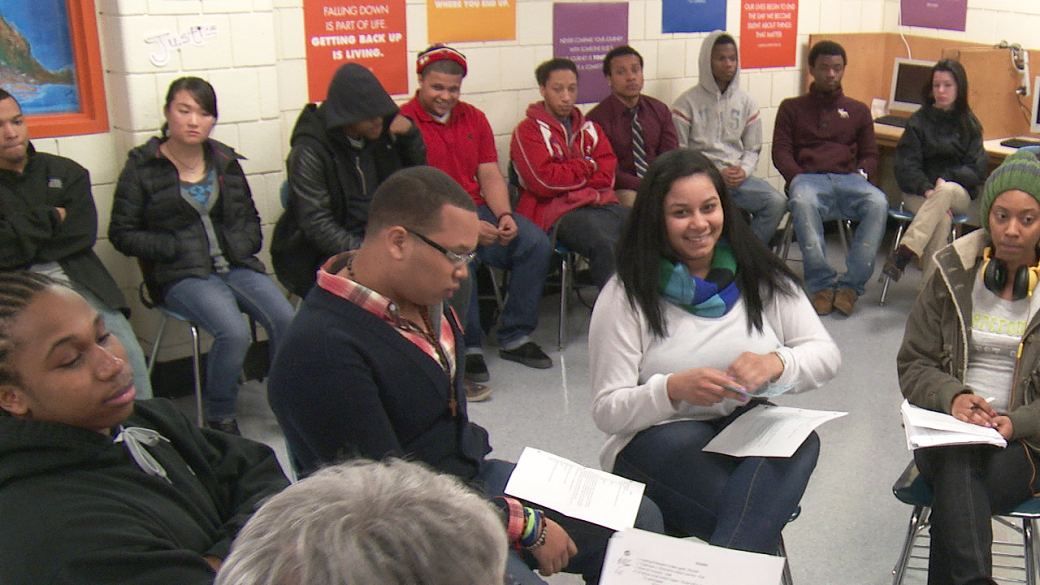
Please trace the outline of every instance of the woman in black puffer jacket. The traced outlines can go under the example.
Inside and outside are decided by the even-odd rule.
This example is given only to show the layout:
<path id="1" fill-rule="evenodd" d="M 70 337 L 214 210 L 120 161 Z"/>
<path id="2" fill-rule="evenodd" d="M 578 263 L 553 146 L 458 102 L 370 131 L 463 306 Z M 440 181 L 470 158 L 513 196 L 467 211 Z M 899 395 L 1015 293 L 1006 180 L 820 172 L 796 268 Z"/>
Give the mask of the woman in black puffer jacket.
<path id="1" fill-rule="evenodd" d="M 272 351 L 292 319 L 293 310 L 272 279 L 266 276 L 263 264 L 254 256 L 261 248 L 260 221 L 237 153 L 228 146 L 208 138 L 217 118 L 216 96 L 211 84 L 197 77 L 184 77 L 172 82 L 165 99 L 163 135 L 131 150 L 116 187 L 108 238 L 120 252 L 140 259 L 146 283 L 155 297 L 214 336 L 207 364 L 205 410 L 208 427 L 237 433 L 235 406 L 239 373 L 251 340 L 242 312 L 249 314 L 267 330 Z"/>

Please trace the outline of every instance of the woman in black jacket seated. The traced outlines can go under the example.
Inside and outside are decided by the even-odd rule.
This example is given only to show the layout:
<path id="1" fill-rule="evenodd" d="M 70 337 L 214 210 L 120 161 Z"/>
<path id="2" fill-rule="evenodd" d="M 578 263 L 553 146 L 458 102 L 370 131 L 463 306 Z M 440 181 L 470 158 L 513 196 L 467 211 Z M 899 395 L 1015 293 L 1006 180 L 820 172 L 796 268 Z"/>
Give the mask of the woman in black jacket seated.
<path id="1" fill-rule="evenodd" d="M 884 274 L 897 281 L 910 261 L 920 256 L 924 261 L 924 283 L 936 267 L 931 255 L 946 244 L 951 228 L 951 214 L 967 214 L 970 201 L 978 197 L 988 167 L 988 157 L 983 147 L 983 129 L 968 103 L 968 82 L 964 68 L 959 62 L 944 58 L 934 66 L 926 84 L 922 89 L 924 104 L 911 117 L 897 146 L 894 170 L 907 209 L 916 214 L 895 252 L 882 268 Z"/>
<path id="2" fill-rule="evenodd" d="M 163 134 L 130 151 L 115 192 L 108 238 L 120 252 L 141 259 L 147 285 L 171 309 L 187 317 L 215 337 L 207 362 L 205 409 L 208 427 L 236 433 L 235 408 L 239 375 L 250 341 L 250 331 L 240 313 L 246 312 L 268 331 L 272 353 L 292 318 L 293 309 L 271 278 L 265 275 L 264 265 L 254 256 L 261 248 L 260 221 L 237 153 L 228 146 L 208 138 L 217 118 L 216 96 L 211 84 L 195 76 L 174 80 L 165 98 Z"/>

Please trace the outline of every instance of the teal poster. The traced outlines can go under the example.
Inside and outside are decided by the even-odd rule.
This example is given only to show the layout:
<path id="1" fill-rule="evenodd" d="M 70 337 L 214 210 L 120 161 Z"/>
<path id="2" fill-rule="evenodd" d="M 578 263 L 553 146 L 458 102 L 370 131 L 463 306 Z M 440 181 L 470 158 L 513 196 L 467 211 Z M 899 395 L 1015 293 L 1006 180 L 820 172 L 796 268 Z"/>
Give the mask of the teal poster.
<path id="1" fill-rule="evenodd" d="M 662 33 L 687 33 L 710 32 L 716 30 L 726 30 L 726 0 L 663 0 L 662 21 Z"/>

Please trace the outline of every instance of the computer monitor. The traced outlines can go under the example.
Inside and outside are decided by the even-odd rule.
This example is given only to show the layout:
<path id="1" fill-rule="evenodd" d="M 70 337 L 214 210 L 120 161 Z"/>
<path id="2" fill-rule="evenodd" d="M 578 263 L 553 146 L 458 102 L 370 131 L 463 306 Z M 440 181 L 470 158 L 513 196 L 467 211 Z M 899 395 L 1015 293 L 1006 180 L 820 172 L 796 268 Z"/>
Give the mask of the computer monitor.
<path id="1" fill-rule="evenodd" d="M 1032 99 L 1032 104 L 1031 117 L 1030 132 L 1034 134 L 1040 134 L 1040 76 L 1035 77 Z"/>
<path id="2" fill-rule="evenodd" d="M 931 72 L 936 63 L 935 61 L 919 60 L 903 58 L 896 58 L 894 63 L 888 107 L 889 112 L 897 112 L 914 113 L 923 103 L 922 90 L 930 80 Z"/>

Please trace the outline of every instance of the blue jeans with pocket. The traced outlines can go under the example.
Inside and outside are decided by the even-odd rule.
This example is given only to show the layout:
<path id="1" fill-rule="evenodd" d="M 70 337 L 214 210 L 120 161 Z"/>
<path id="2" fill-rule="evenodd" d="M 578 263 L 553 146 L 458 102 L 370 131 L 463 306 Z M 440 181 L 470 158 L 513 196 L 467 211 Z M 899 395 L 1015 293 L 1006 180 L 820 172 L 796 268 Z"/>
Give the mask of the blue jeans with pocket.
<path id="1" fill-rule="evenodd" d="M 206 278 L 189 277 L 176 282 L 165 294 L 165 304 L 174 311 L 186 317 L 214 337 L 207 359 L 204 393 L 204 409 L 207 420 L 220 420 L 234 417 L 240 373 L 247 352 L 252 342 L 250 329 L 242 313 L 249 315 L 267 331 L 272 358 L 278 342 L 286 331 L 293 317 L 293 309 L 282 292 L 270 277 L 247 268 L 233 268 L 226 274 L 213 273 Z"/>
<path id="2" fill-rule="evenodd" d="M 789 184 L 789 206 L 803 260 L 805 284 L 810 294 L 825 289 L 850 288 L 860 296 L 865 293 L 865 284 L 872 275 L 878 250 L 885 232 L 888 209 L 888 197 L 860 174 L 804 173 L 796 176 Z M 848 219 L 859 222 L 848 254 L 846 272 L 839 277 L 834 269 L 828 264 L 825 252 L 823 220 Z"/>
<path id="3" fill-rule="evenodd" d="M 812 432 L 791 457 L 735 457 L 702 451 L 704 446 L 751 405 L 742 407 L 727 417 L 703 421 L 676 421 L 650 427 L 638 433 L 621 451 L 615 461 L 614 473 L 646 484 L 646 494 L 660 507 L 668 533 L 679 536 L 695 536 L 715 546 L 767 554 L 776 554 L 783 529 L 796 511 L 818 458 L 820 446 L 817 434 Z"/>

